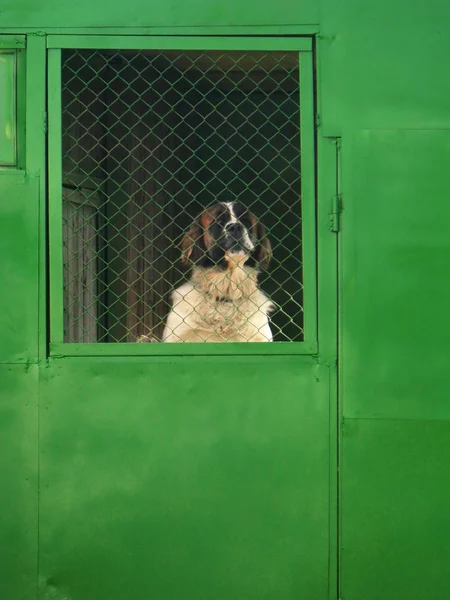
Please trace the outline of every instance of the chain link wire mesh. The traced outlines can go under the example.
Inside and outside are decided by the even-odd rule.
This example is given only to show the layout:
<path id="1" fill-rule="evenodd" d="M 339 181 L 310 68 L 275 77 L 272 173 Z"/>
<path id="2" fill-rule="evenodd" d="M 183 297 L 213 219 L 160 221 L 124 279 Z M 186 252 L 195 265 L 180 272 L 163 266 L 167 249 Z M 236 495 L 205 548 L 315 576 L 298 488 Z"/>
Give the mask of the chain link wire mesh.
<path id="1" fill-rule="evenodd" d="M 171 304 L 171 292 L 190 277 L 180 262 L 180 238 L 203 209 L 219 202 L 241 201 L 266 226 L 274 254 L 269 270 L 260 274 L 260 286 L 277 307 L 270 318 L 275 341 L 301 341 L 303 337 L 302 237 L 300 151 L 299 57 L 297 52 L 63 50 L 62 63 L 64 328 L 66 342 L 134 342 L 143 334 L 161 341 Z"/>

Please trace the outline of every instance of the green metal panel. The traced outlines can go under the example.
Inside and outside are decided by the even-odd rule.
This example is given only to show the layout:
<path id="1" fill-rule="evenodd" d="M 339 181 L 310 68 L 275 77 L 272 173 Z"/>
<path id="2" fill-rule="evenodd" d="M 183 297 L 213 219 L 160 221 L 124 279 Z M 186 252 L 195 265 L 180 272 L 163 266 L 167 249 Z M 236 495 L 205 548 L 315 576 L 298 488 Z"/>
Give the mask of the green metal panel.
<path id="1" fill-rule="evenodd" d="M 342 327 L 343 410 L 345 416 L 395 418 L 449 419 L 450 415 L 448 396 L 448 350 L 449 328 L 446 316 L 450 300 L 450 289 L 446 275 L 450 258 L 450 237 L 447 229 L 450 216 L 448 165 L 450 161 L 450 131 L 376 131 L 365 131 L 346 136 L 343 145 L 343 162 L 352 166 L 344 174 L 344 233 L 342 243 L 343 278 Z"/>
<path id="2" fill-rule="evenodd" d="M 176 598 L 271 598 L 278 600 L 306 596 L 319 600 L 328 598 L 328 551 L 329 517 L 328 486 L 329 369 L 308 357 L 186 357 L 182 360 L 133 358 L 55 359 L 43 373 L 44 381 L 40 393 L 40 536 L 41 576 L 46 585 L 41 597 L 121 600 L 146 595 L 162 600 Z"/>
<path id="3" fill-rule="evenodd" d="M 46 91 L 46 59 L 45 36 L 28 36 L 26 54 L 26 89 L 32 90 L 31 101 L 26 101 L 26 106 L 24 126 L 26 120 L 26 149 L 25 162 L 28 173 L 39 176 L 39 188 L 28 208 L 30 209 L 37 207 L 37 217 L 33 230 L 38 234 L 38 313 L 37 318 L 33 325 L 33 332 L 37 337 L 37 346 L 36 353 L 42 361 L 47 355 L 47 285 L 47 229 L 46 225 L 47 217 L 47 211 L 46 200 L 47 196 L 46 179 L 47 162 L 46 149 Z"/>
<path id="4" fill-rule="evenodd" d="M 318 600 L 336 597 L 336 575 L 336 448 L 336 420 L 329 415 L 336 411 L 336 236 L 329 231 L 330 203 L 336 191 L 336 146 L 329 142 L 318 146 L 324 161 L 318 177 L 323 198 L 318 206 L 319 233 L 316 239 L 315 168 L 313 140 L 313 77 L 311 60 L 302 56 L 301 81 L 303 88 L 302 140 L 305 212 L 310 228 L 305 237 L 311 276 L 316 267 L 316 241 L 321 269 L 317 287 L 324 318 L 318 318 L 321 357 L 300 356 L 317 352 L 317 318 L 311 320 L 310 343 L 266 345 L 260 353 L 244 344 L 212 345 L 169 350 L 174 356 L 156 356 L 167 352 L 165 344 L 151 348 L 126 344 L 52 344 L 53 359 L 43 373 L 41 392 L 41 477 L 40 534 L 42 597 L 119 598 L 139 596 L 144 589 L 157 598 L 191 597 L 290 598 L 305 594 Z M 50 171 L 60 159 L 59 82 L 52 77 L 59 71 L 59 51 L 49 50 Z M 211 47 L 212 40 L 115 40 L 110 45 L 202 47 Z M 50 45 L 104 44 L 105 40 L 49 38 Z M 309 311 L 316 314 L 316 276 L 310 280 Z M 61 180 L 50 175 L 50 193 L 60 201 Z M 304 47 L 304 40 L 276 40 L 276 46 Z M 59 263 L 60 233 L 51 234 L 50 241 Z M 60 230 L 61 214 L 51 205 L 50 218 Z M 247 47 L 247 40 L 230 41 L 233 47 Z M 253 40 L 253 47 L 267 46 L 266 40 Z M 61 281 L 55 278 L 50 284 L 60 289 Z M 226 47 L 227 40 L 213 43 Z"/>
<path id="5" fill-rule="evenodd" d="M 48 0 L 32 11 L 24 0 L 20 0 L 9 7 L 2 20 L 2 27 L 26 28 L 61 27 L 110 27 L 123 28 L 124 24 L 136 27 L 180 27 L 199 26 L 204 27 L 249 25 L 258 27 L 291 24 L 313 24 L 318 22 L 318 2 L 305 0 L 299 3 L 293 0 L 283 0 L 280 4 L 250 2 L 244 5 L 238 0 L 232 0 L 221 5 L 203 0 L 192 0 L 188 2 L 177 0 L 169 3 L 164 1 L 155 2 L 151 5 L 144 5 L 138 0 L 126 5 L 117 3 L 111 11 L 111 5 L 103 2 L 93 5 L 86 0 L 75 6 L 67 2 L 62 6 L 55 0 Z"/>
<path id="6" fill-rule="evenodd" d="M 36 598 L 37 549 L 38 455 L 37 449 L 38 417 L 37 411 L 38 375 L 38 366 L 0 364 L 0 471 L 1 475 L 0 496 L 0 598 L 7 600 L 30 600 Z"/>
<path id="7" fill-rule="evenodd" d="M 374 3 L 362 3 L 358 0 L 347 0 L 337 3 L 332 0 L 322 0 L 320 24 L 321 40 L 321 72 L 323 88 L 323 128 L 326 135 L 338 135 L 346 128 L 365 129 L 445 129 L 450 127 L 450 107 L 447 99 L 450 93 L 450 82 L 447 76 L 447 57 L 450 52 L 450 40 L 447 32 L 450 21 L 450 4 L 441 0 L 415 0 L 409 3 L 407 9 L 402 1 L 381 0 Z"/>
<path id="8" fill-rule="evenodd" d="M 341 597 L 347 600 L 378 600 L 381 596 L 398 600 L 440 600 L 448 596 L 450 541 L 449 535 L 450 521 L 448 507 L 450 503 L 450 488 L 448 477 L 450 425 L 448 421 L 394 420 L 350 420 L 345 421 L 343 438 L 342 541 L 343 564 Z"/>
<path id="9" fill-rule="evenodd" d="M 337 344 L 338 314 L 336 303 L 336 294 L 338 286 L 337 258 L 338 244 L 338 235 L 330 233 L 330 208 L 333 198 L 337 192 L 337 180 L 338 140 L 319 139 L 318 148 L 318 167 L 317 171 L 318 193 L 317 221 L 318 225 L 318 311 L 319 315 L 318 330 L 320 345 L 320 362 L 328 366 L 330 374 L 328 435 L 329 439 L 329 523 L 330 527 L 329 548 L 329 600 L 335 600 L 338 596 L 338 483 L 338 366 L 337 362 L 338 352 Z"/>
<path id="10" fill-rule="evenodd" d="M 0 297 L 0 362 L 24 362 L 37 360 L 38 344 L 37 320 L 38 316 L 38 223 L 39 181 L 38 177 L 26 176 L 22 171 L 0 172 L 0 188 L 1 192 L 0 213 L 1 228 L 0 243 L 0 253 L 4 283 Z"/>
<path id="11" fill-rule="evenodd" d="M 22 49 L 26 47 L 25 36 L 21 35 L 6 35 L 0 34 L 0 50 Z"/>

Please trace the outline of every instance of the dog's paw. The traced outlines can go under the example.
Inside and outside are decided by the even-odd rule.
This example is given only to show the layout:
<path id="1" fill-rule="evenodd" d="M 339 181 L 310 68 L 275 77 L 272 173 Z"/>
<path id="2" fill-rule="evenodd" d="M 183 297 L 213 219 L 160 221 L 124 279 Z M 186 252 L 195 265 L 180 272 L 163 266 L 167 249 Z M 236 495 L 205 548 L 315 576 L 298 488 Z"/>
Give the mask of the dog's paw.
<path id="1" fill-rule="evenodd" d="M 142 335 L 138 337 L 136 341 L 138 343 L 155 343 L 158 341 L 154 338 L 146 335 Z"/>

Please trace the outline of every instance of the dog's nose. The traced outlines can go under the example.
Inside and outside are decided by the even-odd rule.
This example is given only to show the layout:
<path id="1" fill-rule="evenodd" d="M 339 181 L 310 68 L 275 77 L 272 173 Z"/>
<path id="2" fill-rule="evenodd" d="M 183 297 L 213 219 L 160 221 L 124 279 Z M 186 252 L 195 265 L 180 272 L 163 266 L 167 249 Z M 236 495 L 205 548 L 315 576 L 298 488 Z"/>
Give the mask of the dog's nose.
<path id="1" fill-rule="evenodd" d="M 244 228 L 243 230 L 243 225 L 239 222 L 232 222 L 234 223 L 230 223 L 227 225 L 227 229 L 228 233 L 234 237 L 237 237 L 242 235 Z"/>

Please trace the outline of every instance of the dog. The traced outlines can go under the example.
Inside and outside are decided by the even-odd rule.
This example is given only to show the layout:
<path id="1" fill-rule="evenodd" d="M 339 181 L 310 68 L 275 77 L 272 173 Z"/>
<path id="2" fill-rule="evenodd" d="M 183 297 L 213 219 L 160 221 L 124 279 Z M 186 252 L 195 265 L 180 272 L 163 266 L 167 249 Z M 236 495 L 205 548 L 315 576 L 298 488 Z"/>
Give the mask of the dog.
<path id="1" fill-rule="evenodd" d="M 274 340 L 269 321 L 269 315 L 274 306 L 270 299 L 258 288 L 258 270 L 268 266 L 272 252 L 266 230 L 262 223 L 239 202 L 218 203 L 203 211 L 181 240 L 182 262 L 192 268 L 190 279 L 172 292 L 172 306 L 167 319 L 162 339 L 164 343 L 181 342 L 270 342 Z"/>
<path id="2" fill-rule="evenodd" d="M 181 262 L 192 268 L 190 279 L 172 293 L 172 307 L 167 320 L 162 338 L 162 342 L 270 342 L 274 340 L 269 323 L 269 315 L 275 306 L 259 288 L 257 279 L 259 270 L 268 266 L 272 253 L 271 246 L 265 227 L 240 202 L 218 203 L 203 211 L 183 237 L 181 243 Z M 137 343 L 156 342 L 154 338 L 144 335 L 137 339 Z"/>

